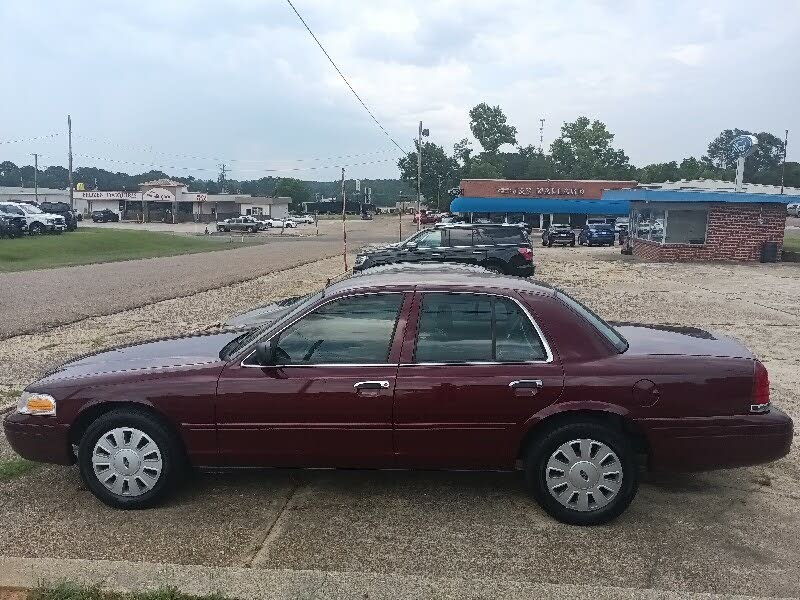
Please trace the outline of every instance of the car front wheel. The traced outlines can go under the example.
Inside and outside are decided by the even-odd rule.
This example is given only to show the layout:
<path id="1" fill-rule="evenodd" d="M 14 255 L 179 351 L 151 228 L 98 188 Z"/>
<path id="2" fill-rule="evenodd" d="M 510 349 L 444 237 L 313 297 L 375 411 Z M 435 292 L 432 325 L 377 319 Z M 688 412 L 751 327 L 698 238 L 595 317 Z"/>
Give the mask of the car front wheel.
<path id="1" fill-rule="evenodd" d="M 35 222 L 30 225 L 29 230 L 30 235 L 41 235 L 45 233 L 45 227 L 41 223 Z"/>
<path id="2" fill-rule="evenodd" d="M 104 414 L 91 424 L 81 439 L 78 453 L 81 476 L 91 492 L 104 503 L 114 508 L 131 509 L 144 508 L 154 505 L 165 496 L 177 479 L 182 465 L 181 453 L 177 444 L 167 427 L 157 418 L 151 414 L 133 409 L 120 409 Z"/>
<path id="3" fill-rule="evenodd" d="M 525 463 L 526 478 L 537 501 L 544 510 L 561 522 L 578 525 L 594 525 L 608 522 L 623 513 L 635 496 L 638 488 L 638 473 L 633 451 L 627 439 L 619 431 L 599 422 L 585 421 L 568 423 L 548 429 L 529 449 Z"/>

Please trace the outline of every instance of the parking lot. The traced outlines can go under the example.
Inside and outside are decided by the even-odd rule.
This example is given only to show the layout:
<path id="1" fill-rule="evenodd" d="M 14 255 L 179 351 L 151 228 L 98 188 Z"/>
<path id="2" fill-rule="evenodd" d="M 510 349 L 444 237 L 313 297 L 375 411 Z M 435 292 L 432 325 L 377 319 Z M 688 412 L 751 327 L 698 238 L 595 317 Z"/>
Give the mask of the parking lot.
<path id="1" fill-rule="evenodd" d="M 703 474 L 647 475 L 630 510 L 609 526 L 579 529 L 554 522 L 528 497 L 519 474 L 495 473 L 367 471 L 257 471 L 198 474 L 162 508 L 122 513 L 104 507 L 83 486 L 75 468 L 40 466 L 22 476 L 0 482 L 0 552 L 1 556 L 139 561 L 266 569 L 271 573 L 314 572 L 434 582 L 477 581 L 491 590 L 524 583 L 618 587 L 618 597 L 638 597 L 643 589 L 793 597 L 800 595 L 800 492 L 800 454 L 796 441 L 788 458 L 766 466 Z M 773 400 L 797 421 L 800 417 L 800 362 L 797 351 L 800 328 L 800 269 L 797 265 L 677 264 L 633 262 L 613 248 L 534 248 L 539 279 L 566 289 L 610 320 L 696 325 L 734 335 L 753 349 L 769 368 Z M 55 362 L 86 351 L 150 337 L 207 327 L 248 306 L 314 289 L 341 270 L 340 256 L 271 272 L 238 283 L 56 327 L 44 332 L 0 340 L 0 391 L 18 389 Z M 0 457 L 11 454 L 3 441 Z"/>

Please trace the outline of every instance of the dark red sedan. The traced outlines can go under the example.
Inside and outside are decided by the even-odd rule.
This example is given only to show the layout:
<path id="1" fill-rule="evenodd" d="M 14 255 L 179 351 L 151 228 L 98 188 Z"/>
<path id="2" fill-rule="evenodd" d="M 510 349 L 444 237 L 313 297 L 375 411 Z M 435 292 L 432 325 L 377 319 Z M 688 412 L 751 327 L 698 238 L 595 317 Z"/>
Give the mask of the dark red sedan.
<path id="1" fill-rule="evenodd" d="M 237 466 L 496 469 L 522 469 L 539 504 L 558 520 L 579 524 L 603 523 L 623 512 L 636 494 L 640 463 L 653 469 L 698 470 L 743 466 L 775 460 L 787 454 L 792 438 L 792 420 L 769 403 L 769 384 L 765 367 L 736 341 L 695 328 L 639 325 L 611 326 L 564 292 L 517 278 L 439 265 L 418 265 L 352 277 L 306 299 L 276 321 L 247 332 L 211 333 L 154 341 L 88 355 L 62 365 L 28 387 L 3 425 L 14 450 L 28 459 L 66 464 L 77 461 L 86 484 L 103 502 L 119 508 L 147 507 L 163 497 L 186 465 L 213 467 Z"/>

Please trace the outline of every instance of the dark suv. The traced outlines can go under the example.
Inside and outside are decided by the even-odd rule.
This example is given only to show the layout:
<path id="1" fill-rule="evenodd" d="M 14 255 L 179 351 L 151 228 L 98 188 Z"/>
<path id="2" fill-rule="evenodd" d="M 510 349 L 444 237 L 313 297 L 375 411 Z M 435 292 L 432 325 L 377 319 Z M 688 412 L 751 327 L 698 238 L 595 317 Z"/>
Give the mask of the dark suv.
<path id="1" fill-rule="evenodd" d="M 542 233 L 542 245 L 547 246 L 560 245 L 564 246 L 566 245 L 575 246 L 576 240 L 575 234 L 569 224 L 554 224 L 546 228 Z"/>
<path id="2" fill-rule="evenodd" d="M 96 223 L 99 222 L 118 222 L 120 219 L 118 214 L 113 211 L 109 209 L 105 209 L 99 210 L 92 211 L 91 216 L 92 221 Z"/>
<path id="3" fill-rule="evenodd" d="M 535 269 L 532 259 L 532 247 L 527 234 L 523 228 L 512 225 L 474 224 L 466 225 L 441 225 L 420 231 L 403 242 L 380 249 L 358 253 L 353 272 L 358 272 L 371 267 L 393 263 L 450 262 L 478 265 L 495 272 L 512 275 L 533 276 Z"/>
<path id="4" fill-rule="evenodd" d="M 61 202 L 41 202 L 39 208 L 44 212 L 54 214 L 61 216 L 65 219 L 66 229 L 68 231 L 74 231 L 77 227 L 77 219 L 75 214 L 67 203 Z"/>

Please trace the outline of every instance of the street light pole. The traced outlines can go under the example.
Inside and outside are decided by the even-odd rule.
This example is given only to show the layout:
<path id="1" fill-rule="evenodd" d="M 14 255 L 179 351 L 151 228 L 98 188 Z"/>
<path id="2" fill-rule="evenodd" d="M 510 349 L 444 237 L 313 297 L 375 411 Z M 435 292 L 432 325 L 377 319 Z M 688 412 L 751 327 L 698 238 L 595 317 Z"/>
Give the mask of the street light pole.
<path id="1" fill-rule="evenodd" d="M 417 209 L 416 213 L 417 221 L 417 230 L 419 231 L 421 227 L 421 177 L 422 155 L 422 142 L 421 138 L 424 136 L 429 136 L 429 130 L 422 127 L 422 120 L 419 124 L 417 143 L 418 148 L 417 159 Z"/>
<path id="2" fill-rule="evenodd" d="M 784 181 L 786 161 L 788 141 L 788 128 L 785 131 L 785 136 L 783 158 L 782 164 L 781 181 L 781 189 L 780 194 L 783 195 L 784 193 Z"/>

